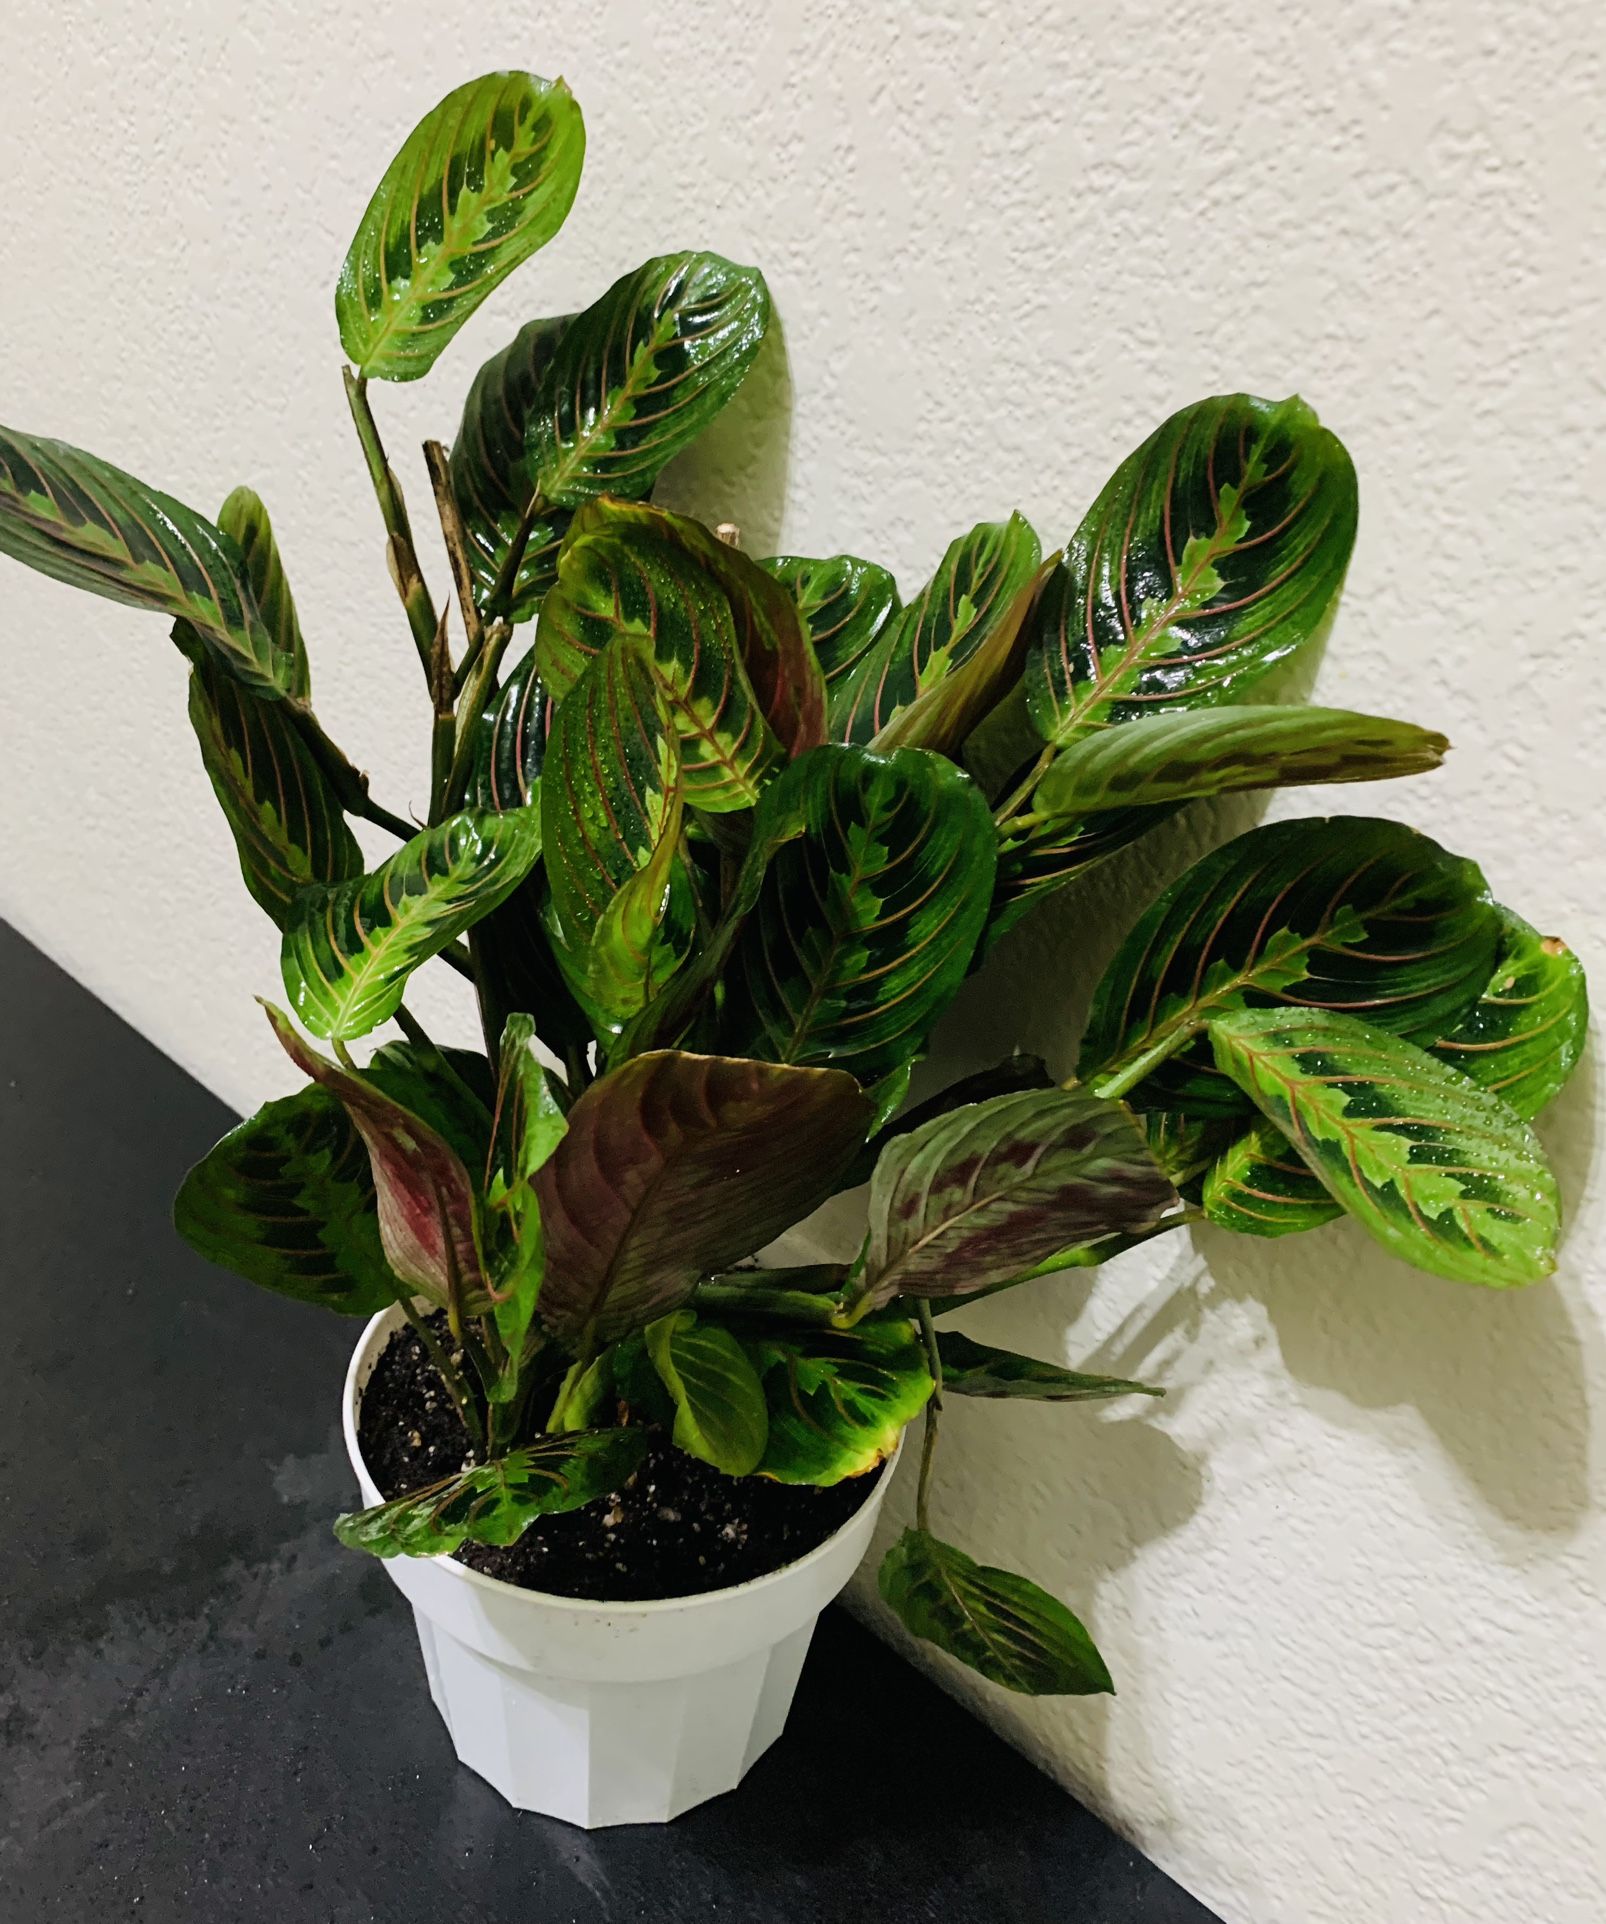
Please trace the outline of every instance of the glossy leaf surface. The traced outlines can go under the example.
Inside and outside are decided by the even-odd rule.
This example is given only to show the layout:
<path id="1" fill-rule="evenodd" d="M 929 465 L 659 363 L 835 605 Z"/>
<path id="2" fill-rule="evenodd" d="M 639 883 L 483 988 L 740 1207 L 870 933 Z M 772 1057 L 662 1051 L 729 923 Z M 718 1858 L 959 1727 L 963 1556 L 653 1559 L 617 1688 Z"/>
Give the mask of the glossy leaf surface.
<path id="1" fill-rule="evenodd" d="M 967 1554 L 922 1530 L 908 1529 L 887 1554 L 879 1570 L 879 1592 L 911 1634 L 933 1643 L 994 1683 L 1029 1695 L 1094 1694 L 1114 1691 L 1109 1674 L 1084 1626 L 1064 1605 L 1030 1580 L 1000 1568 L 980 1565 Z"/>
<path id="2" fill-rule="evenodd" d="M 770 318 L 769 294 L 759 272 L 707 253 L 680 253 L 653 259 L 623 277 L 568 327 L 547 369 L 528 427 L 527 456 L 537 490 L 549 505 L 573 507 L 604 492 L 627 498 L 643 498 L 665 465 L 703 430 L 735 392 L 757 352 Z"/>
<path id="3" fill-rule="evenodd" d="M 245 559 L 233 541 L 207 519 L 113 466 L 68 445 L 0 428 L 0 550 L 55 579 L 113 600 L 189 622 L 223 672 L 273 699 L 295 689 L 305 666 L 282 647 L 259 610 L 246 577 Z"/>
<path id="4" fill-rule="evenodd" d="M 1441 1276 L 1498 1288 L 1539 1281 L 1553 1270 L 1560 1215 L 1556 1183 L 1530 1127 L 1501 1099 L 1402 1038 L 1348 1016 L 1321 1011 L 1258 1010 L 1222 1017 L 1209 1026 L 1217 1061 L 1289 1142 L 1331 1195 L 1393 1254 Z"/>
<path id="5" fill-rule="evenodd" d="M 447 95 L 416 127 L 387 169 L 362 218 L 341 270 L 335 296 L 342 348 L 362 376 L 413 381 L 425 374 L 475 309 L 513 270 L 557 233 L 575 199 L 586 142 L 580 110 L 564 82 L 518 72 L 498 72 L 468 82 Z"/>
<path id="6" fill-rule="evenodd" d="M 1258 828 L 1202 858 L 1150 906 L 1118 950 L 1095 991 L 1079 1063 L 1080 1077 L 1095 1086 L 1121 1066 L 1151 1061 L 1157 1066 L 1131 1093 L 1134 1104 L 1200 1116 L 1247 1112 L 1243 1094 L 1214 1068 L 1202 1043 L 1189 1047 L 1205 1021 L 1234 1009 L 1271 1003 L 1348 1010 L 1412 1038 L 1433 1040 L 1474 1001 L 1492 972 L 1501 925 L 1478 868 L 1414 831 L 1377 818 L 1349 817 L 1292 821 Z"/>
<path id="7" fill-rule="evenodd" d="M 201 656 L 191 671 L 188 711 L 206 771 L 234 839 L 246 888 L 277 925 L 284 928 L 295 898 L 304 888 L 341 883 L 362 874 L 363 854 L 347 824 L 327 774 L 311 752 L 284 702 L 268 699 L 221 671 L 209 657 Z"/>
<path id="8" fill-rule="evenodd" d="M 686 801 L 710 813 L 752 807 L 764 777 L 781 763 L 783 751 L 762 713 L 738 647 L 730 600 L 720 582 L 682 540 L 680 530 L 694 526 L 645 505 L 600 500 L 579 511 L 560 555 L 557 581 L 544 603 L 536 644 L 541 679 L 560 703 L 603 650 L 613 646 L 636 649 L 654 677 L 678 737 L 681 780 Z"/>
<path id="9" fill-rule="evenodd" d="M 345 1546 L 383 1557 L 448 1555 L 467 1541 L 500 1546 L 514 1544 L 537 1517 L 573 1510 L 621 1488 L 644 1455 L 648 1440 L 641 1430 L 615 1429 L 544 1435 L 532 1444 L 365 1511 L 340 1516 L 334 1534 Z"/>
<path id="10" fill-rule="evenodd" d="M 469 809 L 414 837 L 371 874 L 328 888 L 307 889 L 295 899 L 286 922 L 280 962 L 286 991 L 301 1022 L 315 1034 L 349 1039 L 366 1033 L 395 1013 L 412 970 L 452 942 L 509 895 L 538 859 L 541 850 L 540 813 L 527 808 L 500 815 Z"/>
<path id="11" fill-rule="evenodd" d="M 450 455 L 450 481 L 465 528 L 476 603 L 483 609 L 498 581 L 536 490 L 526 451 L 526 436 L 546 368 L 573 316 L 530 321 L 504 349 L 483 364 L 470 388 Z M 516 576 L 507 612 L 516 623 L 532 617 L 555 576 L 558 547 L 571 519 L 567 510 L 557 509 L 535 515 Z"/>
<path id="12" fill-rule="evenodd" d="M 845 554 L 827 558 L 775 557 L 761 564 L 793 598 L 826 684 L 828 738 L 844 740 L 852 705 L 851 687 L 854 670 L 872 650 L 901 605 L 893 576 L 880 565 Z"/>
<path id="13" fill-rule="evenodd" d="M 548 1328 L 572 1343 L 611 1339 L 678 1307 L 700 1276 L 728 1266 L 772 1240 L 828 1195 L 865 1136 L 869 1106 L 851 1077 L 836 1072 L 668 1052 L 641 1055 L 595 1081 L 573 1102 L 567 1133 L 534 1179 L 549 1251 L 540 1309 Z"/>
<path id="14" fill-rule="evenodd" d="M 470 806 L 503 814 L 538 802 L 540 773 L 544 764 L 550 716 L 549 702 L 537 675 L 533 648 L 516 663 L 495 699 L 481 715 L 476 734 L 467 797 Z"/>
<path id="15" fill-rule="evenodd" d="M 1031 716 L 1044 740 L 1065 743 L 1089 725 L 1124 721 L 1165 708 L 1193 708 L 1241 699 L 1269 670 L 1318 635 L 1337 600 L 1354 537 L 1357 509 L 1355 474 L 1345 449 L 1297 396 L 1278 404 L 1236 394 L 1199 402 L 1174 414 L 1118 468 L 1068 543 L 1064 562 L 1039 604 L 1027 684 Z"/>
<path id="16" fill-rule="evenodd" d="M 769 1412 L 768 1444 L 758 1472 L 783 1483 L 826 1485 L 869 1472 L 892 1456 L 904 1429 L 926 1404 L 932 1387 L 922 1344 L 906 1321 L 865 1323 L 850 1331 L 805 1329 L 753 1338 L 747 1345 L 762 1376 Z"/>
<path id="17" fill-rule="evenodd" d="M 1154 1397 L 1164 1395 L 1160 1389 L 1130 1380 L 1081 1372 L 977 1342 L 959 1332 L 941 1331 L 937 1338 L 945 1392 L 987 1398 L 1025 1398 L 1056 1401 L 1090 1401 L 1135 1394 Z"/>
<path id="18" fill-rule="evenodd" d="M 1037 820 L 1011 824 L 1000 834 L 994 902 L 985 938 L 989 945 L 997 941 L 1048 895 L 1082 875 L 1168 819 L 1179 805 L 1104 810 L 1087 818 Z"/>
<path id="19" fill-rule="evenodd" d="M 880 756 L 865 749 L 827 746 L 798 759 L 783 777 L 801 832 L 774 849 L 727 971 L 731 994 L 725 1034 L 736 1051 L 786 1062 L 839 1064 L 868 1085 L 911 1059 L 962 982 L 987 913 L 996 855 L 991 820 L 981 791 L 952 763 L 915 749 Z"/>
<path id="20" fill-rule="evenodd" d="M 271 1024 L 286 1053 L 309 1078 L 341 1102 L 368 1151 L 376 1198 L 379 1233 L 388 1263 L 402 1283 L 458 1316 L 482 1312 L 490 1300 L 481 1264 L 474 1185 L 459 1155 L 440 1134 L 366 1078 L 329 1061 L 303 1041 L 283 1012 L 264 1004 Z"/>
<path id="21" fill-rule="evenodd" d="M 889 622 L 877 643 L 852 672 L 851 687 L 832 703 L 841 718 L 832 725 L 833 739 L 866 745 L 889 729 L 896 716 L 976 656 L 996 628 L 1023 613 L 1017 598 L 1033 581 L 1042 555 L 1037 535 L 1018 513 L 1005 523 L 982 523 L 950 544 L 935 574 L 919 595 Z"/>
<path id="22" fill-rule="evenodd" d="M 734 1336 L 718 1325 L 701 1321 L 693 1311 L 680 1310 L 648 1326 L 644 1333 L 648 1352 L 675 1408 L 672 1437 L 677 1447 L 731 1476 L 746 1476 L 758 1467 L 768 1438 L 768 1416 L 763 1387 L 746 1352 Z"/>
<path id="23" fill-rule="evenodd" d="M 546 875 L 551 890 L 546 925 L 566 981 L 601 1033 L 616 1028 L 638 1011 L 677 969 L 689 946 L 691 906 L 676 860 L 684 808 L 678 738 L 657 681 L 637 649 L 605 649 L 556 711 L 543 771 L 541 803 Z"/>
<path id="24" fill-rule="evenodd" d="M 338 1099 L 315 1086 L 269 1104 L 225 1135 L 188 1173 L 174 1203 L 174 1220 L 180 1234 L 204 1257 L 280 1294 L 352 1315 L 370 1316 L 394 1301 L 399 1290 L 381 1246 L 368 1154 Z"/>
<path id="25" fill-rule="evenodd" d="M 1325 708 L 1297 705 L 1228 708 L 1154 715 L 1084 735 L 1058 755 L 1037 786 L 1031 807 L 1040 816 L 1066 818 L 1110 809 L 1171 803 L 1227 792 L 1291 785 L 1368 781 L 1420 773 L 1438 767 L 1449 744 L 1443 736 L 1405 722 Z"/>
<path id="26" fill-rule="evenodd" d="M 304 701 L 310 696 L 310 665 L 295 606 L 265 503 L 250 488 L 239 487 L 226 498 L 218 515 L 217 527 L 240 551 L 244 576 L 272 642 L 275 660 L 285 666 L 285 693 Z"/>
<path id="27" fill-rule="evenodd" d="M 863 1265 L 850 1293 L 878 1305 L 900 1295 L 946 1299 L 1016 1279 L 1050 1256 L 1105 1235 L 1136 1232 L 1154 1224 L 1178 1200 L 1126 1109 L 1081 1090 L 1049 1089 L 1005 1095 L 952 1111 L 888 1143 L 877 1164 L 870 1188 L 870 1229 Z"/>
<path id="28" fill-rule="evenodd" d="M 1344 1213 L 1287 1140 L 1271 1123 L 1260 1121 L 1251 1126 L 1213 1162 L 1202 1185 L 1201 1202 L 1209 1221 L 1239 1233 L 1270 1237 L 1309 1231 L 1339 1218 Z"/>

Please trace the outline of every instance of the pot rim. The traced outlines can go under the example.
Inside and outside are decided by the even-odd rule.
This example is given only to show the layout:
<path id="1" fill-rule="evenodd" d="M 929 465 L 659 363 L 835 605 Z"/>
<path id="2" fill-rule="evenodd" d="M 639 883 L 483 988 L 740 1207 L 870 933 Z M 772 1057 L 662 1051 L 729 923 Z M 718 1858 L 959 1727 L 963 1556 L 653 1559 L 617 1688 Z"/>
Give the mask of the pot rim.
<path id="1" fill-rule="evenodd" d="M 891 1456 L 884 1459 L 861 1504 L 834 1531 L 807 1553 L 761 1576 L 693 1595 L 644 1600 L 610 1600 L 570 1597 L 513 1584 L 474 1569 L 445 1553 L 406 1561 L 438 1565 L 453 1578 L 490 1593 L 600 1621 L 620 1617 L 644 1618 L 718 1604 L 733 1598 L 759 1595 L 823 1561 L 844 1533 L 852 1529 L 880 1488 L 885 1488 L 901 1460 L 907 1433 L 906 1425 Z M 342 1431 L 353 1473 L 379 1490 L 362 1457 L 357 1436 L 358 1375 L 371 1353 L 377 1362 L 379 1339 L 387 1341 L 404 1322 L 401 1306 L 393 1305 L 370 1317 L 357 1341 L 344 1378 L 341 1413 Z"/>

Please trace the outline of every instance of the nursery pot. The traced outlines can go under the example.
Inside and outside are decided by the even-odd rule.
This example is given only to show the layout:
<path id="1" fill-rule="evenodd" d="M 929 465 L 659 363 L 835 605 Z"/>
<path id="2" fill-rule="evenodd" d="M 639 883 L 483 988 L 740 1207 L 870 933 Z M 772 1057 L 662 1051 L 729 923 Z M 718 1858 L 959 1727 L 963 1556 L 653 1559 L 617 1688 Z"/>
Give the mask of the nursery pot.
<path id="1" fill-rule="evenodd" d="M 593 1602 L 526 1590 L 472 1570 L 448 1556 L 391 1558 L 384 1566 L 413 1609 L 430 1692 L 460 1758 L 517 1808 L 542 1812 L 584 1827 L 663 1822 L 734 1787 L 782 1731 L 817 1616 L 848 1582 L 869 1544 L 890 1475 L 890 1464 L 852 1517 L 814 1550 L 768 1575 L 700 1595 L 645 1602 Z M 404 1323 L 400 1308 L 390 1308 L 368 1322 L 347 1371 L 342 1414 L 345 1441 L 365 1506 L 383 1500 L 358 1451 L 358 1415 L 364 1388 L 389 1338 Z"/>

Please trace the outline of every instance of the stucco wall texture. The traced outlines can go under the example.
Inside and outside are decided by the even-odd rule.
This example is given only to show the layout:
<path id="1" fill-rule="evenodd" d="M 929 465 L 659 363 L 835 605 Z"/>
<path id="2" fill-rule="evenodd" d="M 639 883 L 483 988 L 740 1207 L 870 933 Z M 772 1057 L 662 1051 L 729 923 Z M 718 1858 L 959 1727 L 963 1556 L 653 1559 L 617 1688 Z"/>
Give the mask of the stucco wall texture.
<path id="1" fill-rule="evenodd" d="M 423 799 L 428 764 L 423 699 L 340 391 L 332 279 L 366 195 L 412 120 L 451 84 L 494 65 L 566 74 L 587 113 L 591 160 L 570 229 L 496 296 L 426 383 L 377 395 L 384 432 L 425 522 L 419 439 L 451 432 L 471 373 L 527 317 L 580 304 L 645 255 L 700 244 L 764 265 L 785 326 L 738 405 L 673 479 L 676 499 L 742 524 L 749 549 L 877 555 L 914 587 L 957 531 L 1018 506 L 1057 545 L 1117 459 L 1172 407 L 1213 391 L 1302 392 L 1350 444 L 1362 478 L 1362 533 L 1319 693 L 1444 726 L 1457 748 L 1444 773 L 1414 784 L 1278 798 L 1274 812 L 1399 813 L 1484 863 L 1495 890 L 1606 973 L 1601 838 L 1606 457 L 1604 20 L 1593 0 L 1156 5 L 657 2 L 580 8 L 216 8 L 12 0 L 0 97 L 0 175 L 6 182 L 0 419 L 87 445 L 208 511 L 244 479 L 270 502 L 310 638 L 320 710 L 398 809 Z M 977 1307 L 967 1325 L 983 1337 L 1170 1386 L 1158 1410 L 957 1407 L 945 1434 L 937 1524 L 984 1558 L 1025 1567 L 1084 1612 L 1119 1678 L 1115 1700 L 1027 1703 L 944 1670 L 944 1679 L 1234 1924 L 1598 1924 L 1606 1909 L 1602 1226 L 1592 1060 L 1542 1126 L 1564 1180 L 1572 1231 L 1556 1282 L 1509 1299 L 1415 1275 L 1344 1226 L 1274 1246 L 1204 1232 Z M 274 933 L 248 902 L 184 720 L 182 667 L 160 624 L 0 565 L 4 673 L 0 911 L 231 1102 L 246 1109 L 293 1081 L 249 998 L 277 987 Z M 1022 1044 L 1066 1065 L 1087 986 L 1149 890 L 1256 810 L 1200 814 L 1116 864 L 1019 937 L 944 1025 L 938 1059 L 958 1071 Z M 844 1732 L 844 1781 L 897 1766 L 897 1732 Z M 452 978 L 419 1006 L 444 1027 L 465 1015 Z"/>

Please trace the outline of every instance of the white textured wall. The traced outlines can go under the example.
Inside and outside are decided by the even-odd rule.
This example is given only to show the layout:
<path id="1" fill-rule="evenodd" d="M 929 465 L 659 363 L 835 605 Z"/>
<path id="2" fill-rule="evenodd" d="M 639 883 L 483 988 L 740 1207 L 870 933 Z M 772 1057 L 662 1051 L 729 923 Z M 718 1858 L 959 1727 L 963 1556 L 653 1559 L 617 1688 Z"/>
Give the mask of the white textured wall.
<path id="1" fill-rule="evenodd" d="M 786 350 L 683 480 L 685 499 L 743 522 L 751 545 L 880 555 L 913 587 L 960 528 L 1018 505 L 1058 542 L 1116 459 L 1172 406 L 1214 390 L 1303 391 L 1349 442 L 1362 473 L 1362 535 L 1321 692 L 1446 725 L 1459 747 L 1446 773 L 1403 792 L 1344 792 L 1341 807 L 1397 809 L 1484 861 L 1496 890 L 1583 951 L 1604 983 L 1600 627 L 1606 599 L 1602 16 L 1594 0 L 1290 0 L 1200 7 L 672 0 L 578 7 L 219 8 L 11 0 L 0 94 L 0 419 L 89 445 L 207 510 L 244 479 L 269 500 L 302 606 L 325 717 L 399 807 L 425 793 L 423 700 L 340 395 L 331 282 L 366 195 L 410 121 L 452 83 L 495 64 L 566 73 L 587 111 L 592 156 L 572 227 L 493 301 L 427 384 L 378 396 L 384 429 L 423 509 L 413 445 L 451 428 L 472 368 L 529 314 L 574 306 L 645 254 L 701 243 L 764 265 L 785 322 Z M 957 1686 L 1235 1924 L 1590 1924 L 1606 1915 L 1602 1460 L 1606 1372 L 1588 1069 L 1544 1126 L 1572 1204 L 1573 1232 L 1557 1283 L 1510 1301 L 1408 1273 L 1344 1227 L 1269 1249 L 1213 1233 L 978 1309 L 975 1331 L 1173 1386 L 1159 1416 L 962 1406 L 953 1413 L 938 1521 L 985 1556 L 1025 1566 L 1082 1607 L 1121 1680 L 1116 1701 L 1032 1705 Z M 290 1081 L 249 998 L 276 985 L 273 933 L 244 897 L 183 716 L 183 674 L 159 621 L 79 598 L 0 561 L 0 910 L 230 1100 L 246 1107 Z M 1148 883 L 1183 860 L 1182 836 L 1127 863 L 1010 951 L 1020 993 L 977 992 L 946 1031 L 954 1060 L 1035 1043 L 1065 1056 L 1070 1012 Z"/>

